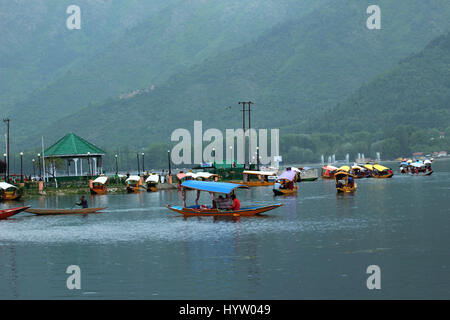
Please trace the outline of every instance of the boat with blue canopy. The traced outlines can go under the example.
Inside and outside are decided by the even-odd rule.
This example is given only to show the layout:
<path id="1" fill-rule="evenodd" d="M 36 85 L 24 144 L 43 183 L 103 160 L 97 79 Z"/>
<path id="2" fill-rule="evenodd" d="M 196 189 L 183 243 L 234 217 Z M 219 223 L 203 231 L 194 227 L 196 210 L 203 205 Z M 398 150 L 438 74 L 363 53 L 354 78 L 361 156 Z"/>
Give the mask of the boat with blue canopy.
<path id="1" fill-rule="evenodd" d="M 167 208 L 175 212 L 182 214 L 186 217 L 191 216 L 204 216 L 223 217 L 227 216 L 231 217 L 250 216 L 257 216 L 264 212 L 267 212 L 283 205 L 278 203 L 266 206 L 259 206 L 245 207 L 235 210 L 222 206 L 234 193 L 236 189 L 243 188 L 248 189 L 248 186 L 241 184 L 218 182 L 199 181 L 193 180 L 186 180 L 181 185 L 181 189 L 183 197 L 183 206 L 179 206 L 167 205 Z M 196 204 L 192 206 L 186 206 L 186 190 L 197 190 Z M 200 205 L 199 204 L 200 193 L 203 191 L 210 193 L 212 200 L 212 206 Z"/>

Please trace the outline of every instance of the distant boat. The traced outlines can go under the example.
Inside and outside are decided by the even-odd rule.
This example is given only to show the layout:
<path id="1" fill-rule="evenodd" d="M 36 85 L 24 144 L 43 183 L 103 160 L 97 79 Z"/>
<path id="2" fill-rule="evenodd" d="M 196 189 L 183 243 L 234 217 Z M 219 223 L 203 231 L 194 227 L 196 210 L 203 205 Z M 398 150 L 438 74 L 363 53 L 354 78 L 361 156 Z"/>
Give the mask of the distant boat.
<path id="1" fill-rule="evenodd" d="M 106 207 L 102 207 L 100 208 L 93 208 L 71 209 L 40 209 L 30 208 L 25 210 L 26 212 L 38 215 L 55 215 L 76 214 L 83 214 L 98 213 L 98 211 L 106 209 Z"/>
<path id="2" fill-rule="evenodd" d="M 18 188 L 15 186 L 5 182 L 0 182 L 0 188 L 1 193 L 0 198 L 2 201 L 13 200 L 18 200 L 21 198 L 21 194 L 18 193 Z"/>
<path id="3" fill-rule="evenodd" d="M 159 178 L 160 178 L 158 174 L 150 174 L 145 181 L 146 184 L 146 188 L 147 192 L 154 192 L 158 191 L 158 187 L 157 186 L 159 182 Z"/>
<path id="4" fill-rule="evenodd" d="M 7 209 L 0 210 L 0 220 L 2 220 L 17 214 L 31 207 L 29 206 L 25 206 L 23 207 L 19 207 L 15 208 Z"/>
<path id="5" fill-rule="evenodd" d="M 250 187 L 265 186 L 267 186 L 274 185 L 275 181 L 272 177 L 276 176 L 278 172 L 274 171 L 260 171 L 244 170 L 243 173 L 243 181 L 238 184 L 243 184 Z"/>
<path id="6" fill-rule="evenodd" d="M 339 168 L 330 165 L 326 165 L 321 168 L 321 178 L 324 179 L 333 179 L 335 171 Z"/>
<path id="7" fill-rule="evenodd" d="M 131 176 L 127 178 L 125 182 L 126 184 L 127 192 L 129 193 L 133 193 L 140 192 L 139 186 L 140 188 L 140 182 L 141 178 L 138 176 Z"/>
<path id="8" fill-rule="evenodd" d="M 391 178 L 393 175 L 393 170 L 391 169 L 378 164 L 374 164 L 376 165 L 373 165 L 372 177 L 375 178 L 382 179 L 387 178 Z"/>
<path id="9" fill-rule="evenodd" d="M 104 176 L 100 176 L 93 181 L 91 186 L 90 189 L 91 194 L 96 194 L 103 195 L 107 193 L 107 189 L 106 184 L 108 180 L 108 178 Z"/>
<path id="10" fill-rule="evenodd" d="M 342 170 L 335 173 L 334 177 L 336 184 L 336 189 L 338 193 L 348 193 L 355 192 L 357 188 L 357 184 L 354 180 L 354 176 L 347 172 L 343 170 Z M 350 182 L 348 178 L 352 178 L 350 180 L 353 180 Z"/>
<path id="11" fill-rule="evenodd" d="M 314 168 L 306 167 L 299 167 L 298 170 L 299 170 L 300 182 L 309 181 L 315 181 L 317 180 L 319 176 L 318 174 L 318 170 Z"/>
<path id="12" fill-rule="evenodd" d="M 298 190 L 298 187 L 296 183 L 297 176 L 297 172 L 294 170 L 287 170 L 280 175 L 275 183 L 273 191 L 274 195 L 285 195 L 296 194 Z"/>

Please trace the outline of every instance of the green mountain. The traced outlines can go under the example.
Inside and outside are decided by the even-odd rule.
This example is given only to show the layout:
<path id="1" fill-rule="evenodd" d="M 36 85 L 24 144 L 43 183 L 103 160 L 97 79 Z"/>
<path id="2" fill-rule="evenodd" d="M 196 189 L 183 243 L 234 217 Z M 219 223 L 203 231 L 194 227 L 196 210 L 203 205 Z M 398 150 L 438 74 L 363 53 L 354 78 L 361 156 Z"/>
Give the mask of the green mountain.
<path id="1" fill-rule="evenodd" d="M 425 2 L 419 0 L 379 1 L 382 12 L 382 30 L 367 30 L 366 25 L 368 1 L 339 0 L 328 3 L 299 19 L 291 20 L 276 26 L 258 38 L 244 45 L 207 59 L 180 72 L 150 90 L 123 99 L 111 99 L 100 105 L 90 106 L 59 120 L 38 133 L 55 138 L 64 134 L 68 130 L 77 132 L 90 139 L 108 147 L 131 144 L 136 147 L 147 146 L 153 142 L 168 142 L 172 131 L 177 128 L 191 128 L 194 120 L 202 120 L 205 128 L 228 128 L 241 127 L 237 101 L 250 100 L 254 101 L 253 123 L 258 127 L 272 128 L 295 124 L 304 131 L 310 130 L 308 120 L 346 98 L 363 84 L 391 69 L 401 60 L 424 48 L 429 41 L 450 29 L 450 2 L 434 0 Z M 334 124 L 334 116 L 326 115 L 321 121 Z"/>
<path id="2" fill-rule="evenodd" d="M 63 73 L 16 105 L 9 114 L 17 120 L 18 130 L 24 137 L 29 137 L 33 125 L 24 126 L 20 123 L 37 123 L 41 126 L 77 111 L 77 109 L 102 102 L 108 98 L 130 97 L 141 91 L 149 91 L 158 86 L 171 76 L 193 65 L 224 51 L 237 47 L 253 39 L 272 27 L 293 17 L 305 14 L 326 0 L 270 0 L 266 1 L 250 0 L 190 0 L 175 0 L 167 2 L 164 8 L 149 10 L 144 6 L 141 10 L 150 12 L 140 22 L 128 28 L 106 46 L 65 69 Z M 83 39 L 89 36 L 91 30 L 87 27 L 72 34 Z M 74 47 L 78 50 L 78 46 L 85 47 L 83 43 L 75 43 Z M 104 27 L 111 22 L 103 21 Z M 109 38 L 104 33 L 102 37 Z"/>
<path id="3" fill-rule="evenodd" d="M 18 1 L 0 0 L 0 7 L 0 109 L 5 113 L 12 108 L 13 104 L 19 101 L 23 101 L 27 95 L 47 85 L 67 72 L 73 67 L 83 65 L 82 61 L 94 56 L 99 51 L 105 50 L 111 43 L 121 37 L 126 30 L 132 28 L 149 16 L 163 9 L 173 1 L 164 1 L 150 0 L 146 1 L 84 0 L 75 1 L 67 0 L 54 0 Z M 66 12 L 67 7 L 74 4 L 79 5 L 81 12 L 81 30 L 67 30 L 66 21 L 69 16 Z M 16 115 L 10 111 L 11 118 Z M 45 112 L 42 106 L 41 111 Z"/>

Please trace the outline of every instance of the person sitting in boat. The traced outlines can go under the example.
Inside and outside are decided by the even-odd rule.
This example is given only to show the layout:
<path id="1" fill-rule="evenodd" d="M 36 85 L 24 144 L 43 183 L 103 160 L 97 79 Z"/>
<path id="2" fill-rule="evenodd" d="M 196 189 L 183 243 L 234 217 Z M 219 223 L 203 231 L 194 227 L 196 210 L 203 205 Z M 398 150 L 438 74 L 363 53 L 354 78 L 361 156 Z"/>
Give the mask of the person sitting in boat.
<path id="1" fill-rule="evenodd" d="M 354 184 L 353 177 L 352 176 L 348 176 L 348 185 L 349 187 L 353 187 L 353 182 Z"/>
<path id="2" fill-rule="evenodd" d="M 240 210 L 240 202 L 235 195 L 236 194 L 232 194 L 231 197 L 232 201 L 233 199 L 233 204 L 231 208 L 231 210 L 236 211 Z"/>
<path id="3" fill-rule="evenodd" d="M 76 205 L 81 206 L 83 208 L 88 208 L 88 204 L 87 201 L 84 196 L 81 196 L 80 201 L 81 202 L 76 203 Z"/>
<path id="4" fill-rule="evenodd" d="M 276 190 L 279 190 L 281 187 L 280 181 L 278 180 L 276 180 L 276 181 L 273 188 Z"/>

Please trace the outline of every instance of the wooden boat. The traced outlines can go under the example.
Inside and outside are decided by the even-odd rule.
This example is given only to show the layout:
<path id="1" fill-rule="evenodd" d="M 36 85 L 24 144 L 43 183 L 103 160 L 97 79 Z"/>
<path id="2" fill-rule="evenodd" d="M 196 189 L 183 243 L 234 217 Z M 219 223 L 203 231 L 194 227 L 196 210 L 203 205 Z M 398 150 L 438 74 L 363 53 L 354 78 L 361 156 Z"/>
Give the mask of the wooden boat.
<path id="1" fill-rule="evenodd" d="M 317 180 L 319 176 L 318 174 L 318 170 L 314 168 L 304 167 L 298 167 L 299 173 L 299 180 L 297 180 L 302 182 L 309 181 L 315 181 Z"/>
<path id="2" fill-rule="evenodd" d="M 374 164 L 376 165 L 373 165 L 372 177 L 375 178 L 381 179 L 390 178 L 393 176 L 393 170 L 389 168 L 382 166 L 378 164 Z"/>
<path id="3" fill-rule="evenodd" d="M 357 188 L 357 184 L 354 180 L 354 176 L 349 173 L 344 171 L 339 171 L 335 173 L 334 177 L 336 184 L 336 189 L 338 193 L 348 193 L 355 192 Z M 349 177 L 351 177 L 353 181 L 349 184 Z"/>
<path id="4" fill-rule="evenodd" d="M 140 192 L 140 184 L 141 178 L 138 176 L 131 176 L 125 180 L 126 184 L 127 192 L 130 193 L 135 193 Z"/>
<path id="5" fill-rule="evenodd" d="M 17 214 L 25 210 L 30 208 L 30 206 L 23 206 L 25 207 L 20 207 L 8 209 L 0 210 L 0 220 L 2 220 Z"/>
<path id="6" fill-rule="evenodd" d="M 99 213 L 98 211 L 106 209 L 108 207 L 102 207 L 100 208 L 93 208 L 71 209 L 43 209 L 29 208 L 25 210 L 26 212 L 38 215 L 55 215 L 76 214 L 84 214 Z"/>
<path id="7" fill-rule="evenodd" d="M 101 176 L 92 181 L 92 185 L 90 186 L 90 190 L 91 194 L 96 194 L 103 195 L 107 193 L 107 189 L 106 184 L 108 179 L 105 176 Z"/>
<path id="8" fill-rule="evenodd" d="M 1 200 L 5 201 L 12 200 L 18 200 L 20 199 L 22 195 L 19 192 L 18 188 L 15 186 L 5 182 L 0 182 Z"/>
<path id="9" fill-rule="evenodd" d="M 178 213 L 182 214 L 187 217 L 192 216 L 199 216 L 232 217 L 242 216 L 243 217 L 253 216 L 257 216 L 263 213 L 274 209 L 282 206 L 282 204 L 274 204 L 267 206 L 258 206 L 242 208 L 236 211 L 215 209 L 211 208 L 203 208 L 198 205 L 187 207 L 167 205 L 167 208 Z"/>
<path id="10" fill-rule="evenodd" d="M 185 190 L 189 189 L 192 190 L 197 190 L 197 203 L 200 196 L 200 192 L 203 191 L 215 194 L 225 194 L 230 195 L 238 188 L 248 188 L 248 186 L 231 183 L 213 182 L 189 180 L 182 183 L 181 185 L 183 193 L 183 206 L 179 206 L 167 205 L 167 208 L 175 212 L 182 214 L 186 217 L 196 216 L 217 217 L 240 217 L 257 216 L 264 212 L 266 212 L 282 206 L 282 204 L 276 204 L 265 206 L 256 206 L 241 208 L 238 210 L 225 210 L 216 208 L 212 206 L 205 206 L 197 204 L 193 206 L 186 206 L 186 194 Z"/>
<path id="11" fill-rule="evenodd" d="M 298 187 L 296 184 L 297 176 L 297 172 L 289 168 L 279 176 L 275 184 L 273 189 L 274 195 L 289 195 L 297 193 Z"/>
<path id="12" fill-rule="evenodd" d="M 333 179 L 335 171 L 339 168 L 332 166 L 328 165 L 321 168 L 321 178 L 324 179 Z"/>
<path id="13" fill-rule="evenodd" d="M 247 186 L 249 187 L 266 186 L 270 186 L 275 184 L 275 178 L 274 178 L 272 182 L 269 178 L 270 177 L 274 177 L 276 176 L 277 172 L 273 171 L 258 171 L 244 170 L 243 173 L 243 180 L 242 182 L 238 182 L 238 184 L 242 184 Z"/>
<path id="14" fill-rule="evenodd" d="M 146 185 L 146 188 L 147 192 L 154 192 L 158 191 L 157 184 L 158 186 L 159 180 L 159 175 L 155 174 L 151 174 L 145 181 Z"/>

